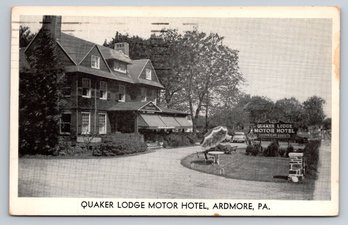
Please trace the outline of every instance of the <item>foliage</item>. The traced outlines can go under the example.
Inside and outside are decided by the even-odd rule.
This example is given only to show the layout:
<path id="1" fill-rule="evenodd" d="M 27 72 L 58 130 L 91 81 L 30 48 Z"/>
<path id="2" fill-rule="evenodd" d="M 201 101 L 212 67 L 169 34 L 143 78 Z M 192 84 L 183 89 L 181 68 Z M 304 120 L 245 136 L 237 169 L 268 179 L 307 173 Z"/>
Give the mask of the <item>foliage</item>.
<path id="1" fill-rule="evenodd" d="M 275 157 L 279 155 L 279 143 L 276 141 L 272 141 L 274 142 L 271 142 L 269 146 L 264 150 L 263 155 L 267 157 Z"/>
<path id="2" fill-rule="evenodd" d="M 303 101 L 304 115 L 304 119 L 305 117 L 304 123 L 308 126 L 314 125 L 318 125 L 322 123 L 325 117 L 323 106 L 325 104 L 325 100 L 320 97 L 316 96 L 313 96 L 309 98 L 304 102 Z"/>
<path id="3" fill-rule="evenodd" d="M 166 147 L 172 147 L 189 146 L 195 144 L 196 140 L 195 135 L 191 133 L 173 133 L 166 135 L 164 138 L 164 142 L 163 146 Z"/>
<path id="4" fill-rule="evenodd" d="M 19 150 L 20 154 L 52 154 L 58 143 L 59 129 L 59 114 L 60 84 L 60 79 L 63 73 L 57 55 L 55 43 L 48 30 L 42 30 L 35 45 L 27 51 L 28 59 L 32 73 L 28 74 L 21 73 L 19 84 Z"/>
<path id="5" fill-rule="evenodd" d="M 289 157 L 289 153 L 294 152 L 294 147 L 291 145 L 290 144 L 287 148 L 286 152 L 284 156 L 285 157 Z"/>
<path id="6" fill-rule="evenodd" d="M 205 104 L 211 106 L 221 103 L 225 105 L 234 100 L 234 96 L 238 93 L 238 86 L 243 79 L 242 75 L 239 71 L 238 62 L 238 50 L 233 50 L 222 44 L 223 38 L 216 34 L 208 34 L 196 31 L 187 31 L 180 35 L 176 30 L 165 30 L 158 35 L 153 35 L 148 39 L 142 39 L 135 36 L 121 35 L 117 33 L 114 39 L 110 42 L 104 44 L 110 47 L 116 42 L 125 41 L 129 42 L 130 46 L 130 57 L 135 59 L 140 58 L 150 58 L 161 82 L 165 86 L 164 101 L 167 107 L 174 107 L 177 109 L 190 111 L 193 123 L 194 133 L 196 130 L 196 122 Z"/>
<path id="7" fill-rule="evenodd" d="M 316 174 L 319 160 L 319 148 L 321 144 L 321 141 L 319 140 L 310 140 L 306 145 L 304 149 L 304 157 L 306 158 L 307 164 L 307 171 L 309 174 L 310 175 L 315 175 Z"/>
<path id="8" fill-rule="evenodd" d="M 324 120 L 322 124 L 323 125 L 323 129 L 328 130 L 332 129 L 331 128 L 332 119 L 331 118 L 328 118 L 324 119 Z"/>
<path id="9" fill-rule="evenodd" d="M 246 155 L 250 155 L 249 154 L 253 156 L 257 156 L 257 155 L 259 151 L 257 146 L 253 145 L 248 145 L 246 149 Z"/>
<path id="10" fill-rule="evenodd" d="M 35 34 L 30 31 L 29 27 L 25 26 L 23 26 L 21 25 L 19 29 L 19 46 L 20 48 L 28 46 L 28 45 L 32 40 L 35 36 Z"/>
<path id="11" fill-rule="evenodd" d="M 290 122 L 295 124 L 295 126 L 299 126 L 301 124 L 303 117 L 303 107 L 299 101 L 296 98 L 292 97 L 291 98 L 287 98 L 281 99 L 277 101 L 276 102 L 274 106 L 273 115 L 272 115 L 274 119 L 279 121 L 279 120 L 287 122 Z"/>
<path id="12" fill-rule="evenodd" d="M 248 103 L 244 106 L 244 110 L 249 113 L 248 114 L 251 122 L 262 122 L 267 120 L 270 119 L 270 116 L 273 115 L 274 105 L 273 101 L 265 97 L 261 96 L 252 96 Z"/>
<path id="13" fill-rule="evenodd" d="M 117 138 L 112 135 L 108 135 L 104 137 L 102 142 L 100 143 L 96 143 L 92 145 L 93 153 L 94 156 L 114 156 L 119 155 L 130 154 L 140 152 L 145 152 L 147 149 L 146 143 L 141 139 L 140 135 L 137 135 L 133 134 L 132 138 L 132 142 L 127 139 Z"/>

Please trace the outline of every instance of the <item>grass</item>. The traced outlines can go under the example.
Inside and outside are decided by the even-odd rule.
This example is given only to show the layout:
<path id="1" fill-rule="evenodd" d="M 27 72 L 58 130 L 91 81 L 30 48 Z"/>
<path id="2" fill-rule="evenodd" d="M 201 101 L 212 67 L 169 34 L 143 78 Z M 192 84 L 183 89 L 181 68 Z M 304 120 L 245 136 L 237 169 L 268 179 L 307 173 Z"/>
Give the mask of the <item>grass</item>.
<path id="1" fill-rule="evenodd" d="M 293 194 L 301 193 L 306 200 L 312 200 L 315 186 L 315 179 L 307 176 L 304 180 L 298 183 L 294 183 L 287 181 L 289 158 L 256 156 L 249 156 L 245 155 L 245 148 L 239 149 L 230 155 L 224 154 L 219 156 L 219 164 L 214 164 L 212 160 L 205 162 L 203 153 L 198 156 L 196 153 L 189 155 L 181 160 L 181 164 L 186 167 L 201 172 L 233 179 L 246 180 L 264 182 L 276 182 L 282 184 L 280 191 L 287 194 L 290 200 Z"/>
<path id="2" fill-rule="evenodd" d="M 203 154 L 192 154 L 184 158 L 181 162 L 185 167 L 193 169 L 199 171 L 211 174 L 222 176 L 229 178 L 245 180 L 259 181 L 272 182 L 287 182 L 286 178 L 288 174 L 288 166 L 289 158 L 277 157 L 249 156 L 245 155 L 245 149 L 238 149 L 237 152 L 233 152 L 232 154 L 224 154 L 219 156 L 219 165 L 212 162 L 212 160 L 205 161 Z"/>

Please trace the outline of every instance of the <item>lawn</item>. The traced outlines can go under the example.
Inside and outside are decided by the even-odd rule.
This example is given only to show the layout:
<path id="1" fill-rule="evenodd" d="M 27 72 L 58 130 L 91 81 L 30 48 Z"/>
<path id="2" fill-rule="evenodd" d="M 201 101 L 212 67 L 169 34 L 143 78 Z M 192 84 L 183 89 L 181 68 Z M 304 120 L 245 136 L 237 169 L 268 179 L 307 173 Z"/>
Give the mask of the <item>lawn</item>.
<path id="1" fill-rule="evenodd" d="M 245 180 L 261 181 L 270 182 L 287 182 L 286 178 L 288 174 L 288 168 L 289 158 L 277 157 L 251 156 L 245 155 L 245 148 L 239 149 L 231 154 L 224 154 L 219 156 L 219 164 L 212 163 L 212 160 L 205 161 L 203 154 L 192 154 L 186 157 L 182 161 L 182 165 L 189 168 L 203 172 L 216 175 L 223 176 L 229 178 Z"/>

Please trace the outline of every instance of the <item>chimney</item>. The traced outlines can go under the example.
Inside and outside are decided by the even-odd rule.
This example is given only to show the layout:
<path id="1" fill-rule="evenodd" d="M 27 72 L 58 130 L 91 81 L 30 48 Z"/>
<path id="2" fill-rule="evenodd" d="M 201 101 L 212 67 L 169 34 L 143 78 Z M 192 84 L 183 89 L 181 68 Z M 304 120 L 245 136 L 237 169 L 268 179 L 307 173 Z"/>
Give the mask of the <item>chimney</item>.
<path id="1" fill-rule="evenodd" d="M 51 16 L 45 15 L 43 16 L 42 29 L 48 30 L 51 34 L 54 40 L 59 40 L 61 37 L 61 23 L 62 17 L 60 16 Z"/>
<path id="2" fill-rule="evenodd" d="M 129 56 L 129 44 L 126 42 L 118 42 L 120 43 L 115 43 L 114 45 L 114 49 L 117 50 L 122 51 L 125 55 Z"/>

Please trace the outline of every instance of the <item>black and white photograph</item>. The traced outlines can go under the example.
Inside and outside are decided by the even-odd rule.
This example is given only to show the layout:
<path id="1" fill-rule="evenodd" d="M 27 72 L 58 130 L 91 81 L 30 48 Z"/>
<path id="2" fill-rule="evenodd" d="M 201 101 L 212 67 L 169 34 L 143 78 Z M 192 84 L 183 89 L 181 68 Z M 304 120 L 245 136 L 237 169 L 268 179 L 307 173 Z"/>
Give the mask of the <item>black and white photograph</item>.
<path id="1" fill-rule="evenodd" d="M 244 216 L 334 216 L 338 214 L 339 118 L 339 9 L 331 7 L 108 7 L 15 7 L 12 12 L 11 85 L 10 200 L 10 213 L 14 215 L 79 215 Z"/>

